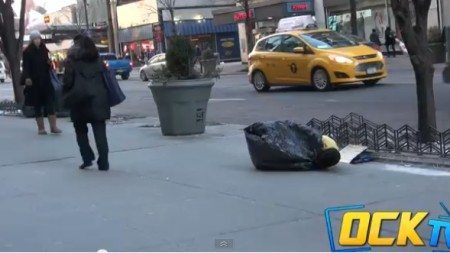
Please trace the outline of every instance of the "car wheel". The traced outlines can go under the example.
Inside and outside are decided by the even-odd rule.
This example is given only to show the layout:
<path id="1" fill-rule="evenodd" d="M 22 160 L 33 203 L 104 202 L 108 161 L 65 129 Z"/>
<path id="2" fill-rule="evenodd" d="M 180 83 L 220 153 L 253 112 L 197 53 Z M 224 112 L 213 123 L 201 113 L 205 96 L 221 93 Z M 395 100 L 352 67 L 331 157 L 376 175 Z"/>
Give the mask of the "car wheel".
<path id="1" fill-rule="evenodd" d="M 326 70 L 322 68 L 316 68 L 312 74 L 312 84 L 315 89 L 319 91 L 326 91 L 331 89 L 331 85 L 329 76 Z"/>
<path id="2" fill-rule="evenodd" d="M 130 74 L 129 73 L 125 73 L 121 75 L 122 80 L 128 80 L 130 76 Z"/>
<path id="3" fill-rule="evenodd" d="M 380 80 L 381 79 L 376 79 L 372 80 L 369 80 L 363 81 L 364 84 L 369 86 L 377 84 Z"/>
<path id="4" fill-rule="evenodd" d="M 253 80 L 252 78 L 253 84 L 253 85 L 256 91 L 261 92 L 268 91 L 270 88 L 269 84 L 268 86 L 267 80 L 264 74 L 260 71 L 256 71 L 253 75 Z"/>
<path id="5" fill-rule="evenodd" d="M 145 72 L 143 71 L 141 71 L 140 76 L 141 80 L 145 82 L 146 81 L 148 81 L 148 78 Z"/>

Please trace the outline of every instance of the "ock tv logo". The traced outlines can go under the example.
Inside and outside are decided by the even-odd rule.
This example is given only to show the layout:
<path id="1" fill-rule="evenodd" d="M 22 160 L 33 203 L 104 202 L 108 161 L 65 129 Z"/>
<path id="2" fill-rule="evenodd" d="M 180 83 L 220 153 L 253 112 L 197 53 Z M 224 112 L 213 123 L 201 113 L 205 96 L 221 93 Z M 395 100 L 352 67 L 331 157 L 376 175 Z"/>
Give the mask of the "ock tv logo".
<path id="1" fill-rule="evenodd" d="M 357 205 L 327 208 L 325 211 L 325 216 L 331 251 L 337 252 L 360 251 L 369 251 L 374 247 L 382 247 L 403 246 L 412 245 L 416 247 L 422 247 L 427 246 L 438 251 L 442 251 L 442 247 L 446 247 L 447 252 L 450 248 L 450 212 L 445 205 L 441 201 L 440 205 L 444 211 L 444 215 L 440 215 L 437 219 L 429 218 L 429 212 L 421 211 L 417 212 L 399 211 L 383 211 L 371 212 L 363 210 L 365 205 Z M 382 235 L 382 225 L 396 224 L 396 235 Z M 426 235 L 421 235 L 418 231 L 419 226 L 430 226 L 431 230 L 431 234 Z M 332 221 L 331 214 L 340 216 L 340 222 Z M 441 237 L 441 231 L 445 242 L 444 244 L 438 244 Z M 337 237 L 333 234 L 338 231 Z"/>

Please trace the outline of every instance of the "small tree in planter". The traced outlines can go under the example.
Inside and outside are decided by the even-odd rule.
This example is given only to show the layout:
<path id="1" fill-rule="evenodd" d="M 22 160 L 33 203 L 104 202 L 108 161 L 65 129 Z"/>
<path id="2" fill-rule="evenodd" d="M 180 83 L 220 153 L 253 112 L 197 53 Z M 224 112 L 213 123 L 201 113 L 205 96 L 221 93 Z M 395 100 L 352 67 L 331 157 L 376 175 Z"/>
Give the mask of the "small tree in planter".
<path id="1" fill-rule="evenodd" d="M 171 39 L 166 55 L 166 67 L 156 71 L 152 78 L 152 82 L 150 88 L 157 106 L 163 135 L 167 135 L 171 136 L 178 135 L 187 135 L 204 133 L 207 107 L 215 77 L 218 77 L 219 72 L 215 61 L 213 68 L 218 71 L 206 72 L 202 74 L 195 70 L 194 66 L 195 56 L 195 51 L 189 40 L 185 38 L 177 36 Z"/>

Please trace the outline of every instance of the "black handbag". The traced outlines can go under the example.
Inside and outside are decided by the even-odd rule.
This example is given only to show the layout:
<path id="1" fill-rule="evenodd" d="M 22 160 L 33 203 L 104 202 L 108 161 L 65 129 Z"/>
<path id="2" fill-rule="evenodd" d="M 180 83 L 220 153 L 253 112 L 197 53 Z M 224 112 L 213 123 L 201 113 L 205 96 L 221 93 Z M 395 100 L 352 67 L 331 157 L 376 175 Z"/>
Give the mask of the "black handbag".
<path id="1" fill-rule="evenodd" d="M 32 96 L 32 87 L 28 86 L 25 86 L 24 91 L 23 89 L 24 99 L 24 105 L 27 106 L 34 106 Z"/>
<path id="2" fill-rule="evenodd" d="M 126 97 L 121 89 L 119 84 L 114 73 L 106 68 L 102 73 L 104 82 L 108 92 L 108 98 L 110 107 L 113 107 L 123 102 L 126 98 Z"/>

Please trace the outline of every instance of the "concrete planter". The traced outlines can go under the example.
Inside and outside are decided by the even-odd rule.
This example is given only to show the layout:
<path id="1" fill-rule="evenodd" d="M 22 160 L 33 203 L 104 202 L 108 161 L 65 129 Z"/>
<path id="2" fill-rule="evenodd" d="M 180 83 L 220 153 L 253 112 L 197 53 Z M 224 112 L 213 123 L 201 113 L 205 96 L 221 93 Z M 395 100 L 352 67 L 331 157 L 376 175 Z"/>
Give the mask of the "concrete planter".
<path id="1" fill-rule="evenodd" d="M 436 63 L 445 63 L 445 56 L 446 58 L 445 51 L 446 53 L 445 47 L 443 43 L 429 43 L 429 48 L 431 49 L 433 57 L 433 62 Z"/>
<path id="2" fill-rule="evenodd" d="M 171 81 L 165 84 L 159 83 L 154 83 L 149 86 L 158 109 L 158 113 L 160 121 L 162 134 L 166 136 L 201 134 L 205 132 L 207 107 L 214 81 L 211 79 L 194 79 L 192 80 L 183 80 Z"/>

